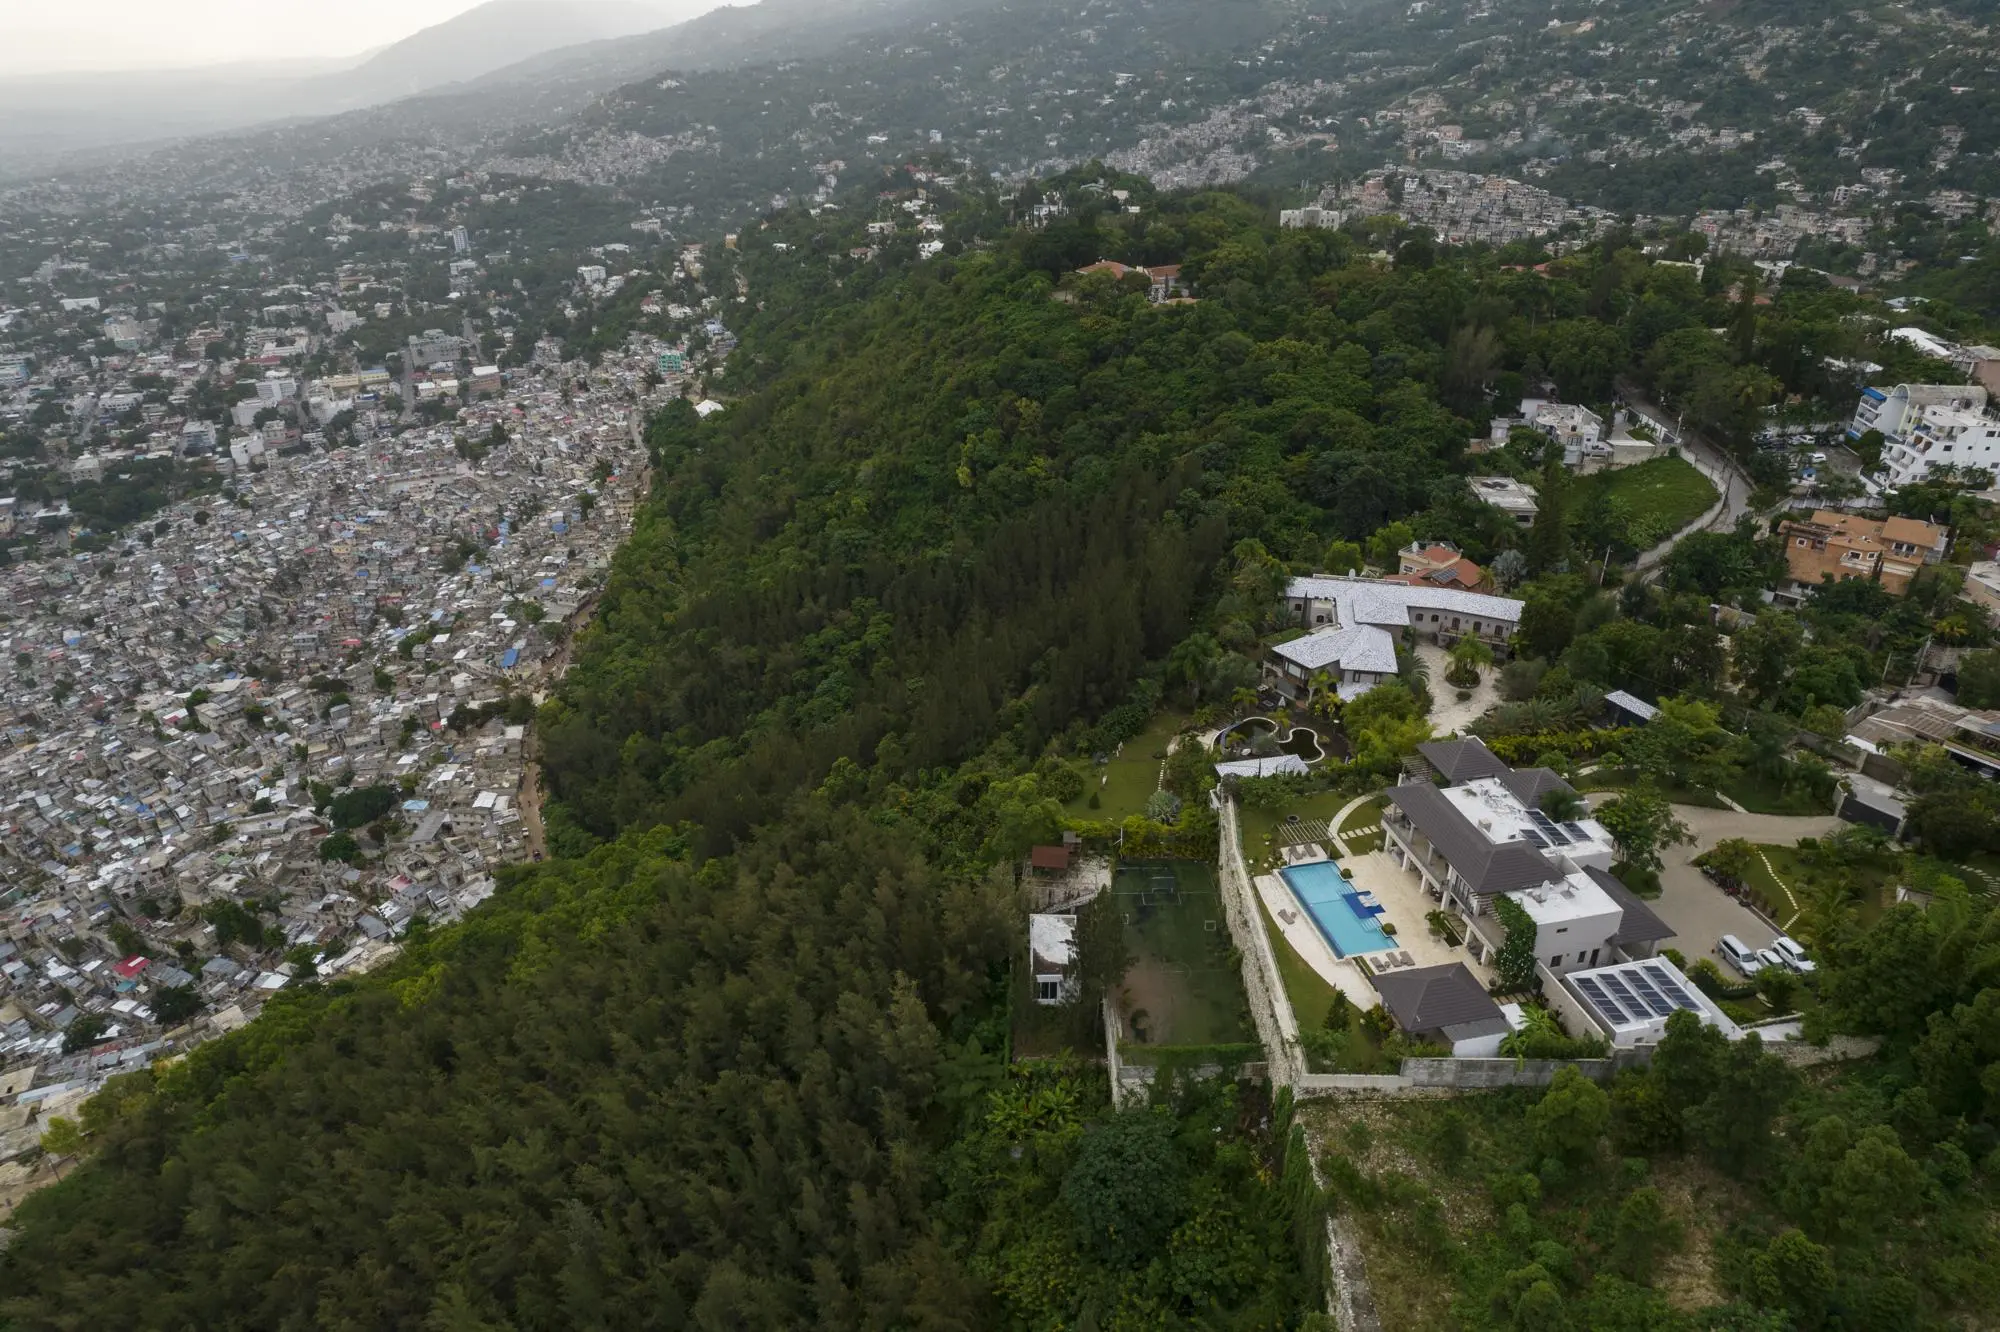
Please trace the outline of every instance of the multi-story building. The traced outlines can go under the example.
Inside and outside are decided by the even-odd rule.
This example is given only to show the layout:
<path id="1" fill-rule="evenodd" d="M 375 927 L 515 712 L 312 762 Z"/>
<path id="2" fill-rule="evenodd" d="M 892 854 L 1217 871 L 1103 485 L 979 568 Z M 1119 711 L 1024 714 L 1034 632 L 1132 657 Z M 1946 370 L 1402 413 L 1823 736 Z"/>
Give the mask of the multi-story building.
<path id="1" fill-rule="evenodd" d="M 1980 608 L 1990 620 L 2000 622 L 2000 562 L 1984 560 L 1973 562 L 1968 568 L 1964 585 L 1960 595 L 1965 600 Z"/>
<path id="2" fill-rule="evenodd" d="M 1538 494 L 1534 487 L 1509 476 L 1473 476 L 1468 483 L 1475 498 L 1502 511 L 1521 527 L 1532 526 L 1539 512 Z"/>
<path id="3" fill-rule="evenodd" d="M 1603 440 L 1603 419 L 1584 406 L 1551 401 L 1529 400 L 1522 403 L 1522 414 L 1526 425 L 1563 447 L 1563 466 L 1572 470 L 1582 468 L 1588 458 L 1609 458 L 1610 448 Z"/>
<path id="4" fill-rule="evenodd" d="M 1452 589 L 1470 592 L 1490 591 L 1491 582 L 1485 570 L 1475 562 L 1465 557 L 1454 544 L 1442 542 L 1414 542 L 1398 552 L 1398 572 L 1390 581 L 1416 586 Z"/>
<path id="5" fill-rule="evenodd" d="M 413 335 L 407 339 L 407 351 L 412 367 L 425 367 L 439 363 L 455 361 L 465 345 L 462 338 L 438 329 L 430 329 L 419 335 Z"/>
<path id="6" fill-rule="evenodd" d="M 1463 637 L 1476 637 L 1499 648 L 1517 631 L 1523 606 L 1521 601 L 1421 582 L 1411 583 L 1343 577 L 1316 576 L 1292 579 L 1285 594 L 1288 608 L 1312 632 L 1273 647 L 1265 666 L 1266 679 L 1285 699 L 1303 703 L 1315 689 L 1315 678 L 1324 675 L 1344 698 L 1353 698 L 1397 674 L 1396 643 L 1402 632 L 1413 632 L 1447 644 Z"/>
<path id="7" fill-rule="evenodd" d="M 1950 530 L 1914 519 L 1898 517 L 1878 520 L 1820 509 L 1807 518 L 1783 521 L 1778 528 L 1785 544 L 1789 576 L 1796 583 L 1811 589 L 1826 583 L 1862 579 L 1878 581 L 1893 595 L 1902 595 L 1924 564 L 1939 562 L 1948 547 Z"/>
<path id="8" fill-rule="evenodd" d="M 1847 433 L 1849 440 L 1857 440 L 1868 430 L 1877 430 L 1887 438 L 1898 438 L 1905 434 L 1925 407 L 1963 402 L 1983 407 L 1987 396 L 1985 390 L 1976 386 L 1952 385 L 1899 384 L 1889 388 L 1871 387 L 1864 389 Z"/>
<path id="9" fill-rule="evenodd" d="M 1881 466 L 1865 480 L 1875 492 L 1923 481 L 1938 469 L 1948 467 L 2000 472 L 2000 416 L 1993 412 L 1984 385 L 1904 385 L 1865 388 L 1847 434 L 1854 441 L 1872 429 L 1883 436 Z"/>
<path id="10" fill-rule="evenodd" d="M 1504 894 L 1522 907 L 1536 927 L 1536 954 L 1541 967 L 1555 976 L 1648 956 L 1674 932 L 1609 872 L 1617 854 L 1610 833 L 1592 817 L 1555 818 L 1540 807 L 1551 792 L 1574 793 L 1551 769 L 1511 769 L 1476 738 L 1424 744 L 1420 752 L 1446 784 L 1414 779 L 1391 789 L 1384 810 L 1385 851 L 1398 866 L 1415 871 L 1427 895 L 1468 924 L 1466 946 L 1476 960 L 1489 961 L 1506 942 L 1506 930 L 1495 912 L 1494 900 Z"/>

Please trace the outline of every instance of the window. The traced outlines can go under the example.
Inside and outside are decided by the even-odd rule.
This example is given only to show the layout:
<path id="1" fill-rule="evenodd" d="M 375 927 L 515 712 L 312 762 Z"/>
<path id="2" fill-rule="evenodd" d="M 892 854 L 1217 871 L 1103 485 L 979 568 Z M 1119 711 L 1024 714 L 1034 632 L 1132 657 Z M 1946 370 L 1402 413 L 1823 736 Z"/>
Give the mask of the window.
<path id="1" fill-rule="evenodd" d="M 1593 949 L 1591 952 L 1588 965 L 1595 966 L 1598 961 L 1600 949 Z"/>
<path id="2" fill-rule="evenodd" d="M 1562 963 L 1563 959 L 1563 954 L 1558 954 L 1551 958 L 1550 964 L 1551 968 L 1559 967 Z"/>
<path id="3" fill-rule="evenodd" d="M 1037 978 L 1037 998 L 1039 1002 L 1052 1003 L 1058 1001 L 1060 994 L 1060 981 L 1056 979 L 1044 978 Z"/>

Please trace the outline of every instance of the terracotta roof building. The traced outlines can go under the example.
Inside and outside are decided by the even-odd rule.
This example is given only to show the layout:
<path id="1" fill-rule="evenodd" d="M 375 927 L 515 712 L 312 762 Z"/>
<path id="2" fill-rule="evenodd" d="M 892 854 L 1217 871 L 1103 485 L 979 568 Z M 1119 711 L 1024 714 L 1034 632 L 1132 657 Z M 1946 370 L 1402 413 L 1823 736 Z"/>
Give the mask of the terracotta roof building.
<path id="1" fill-rule="evenodd" d="M 1914 519 L 1898 517 L 1880 520 L 1820 509 L 1807 518 L 1781 522 L 1790 578 L 1807 587 L 1859 578 L 1880 582 L 1891 595 L 1902 595 L 1923 565 L 1940 561 L 1948 545 L 1949 530 Z"/>
<path id="2" fill-rule="evenodd" d="M 1491 591 L 1490 580 L 1483 568 L 1460 553 L 1456 547 L 1446 543 L 1425 543 L 1417 542 L 1399 551 L 1399 569 L 1397 574 L 1386 580 L 1409 585 L 1439 587 L 1482 592 Z"/>

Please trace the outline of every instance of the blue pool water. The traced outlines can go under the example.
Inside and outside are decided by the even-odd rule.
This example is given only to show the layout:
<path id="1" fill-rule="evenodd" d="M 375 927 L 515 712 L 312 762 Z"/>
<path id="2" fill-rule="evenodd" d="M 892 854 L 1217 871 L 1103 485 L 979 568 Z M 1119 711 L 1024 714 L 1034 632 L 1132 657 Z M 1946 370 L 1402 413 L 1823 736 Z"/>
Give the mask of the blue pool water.
<path id="1" fill-rule="evenodd" d="M 1382 931 L 1379 921 L 1359 902 L 1352 886 L 1333 861 L 1320 861 L 1282 869 L 1278 872 L 1339 957 L 1393 949 L 1394 941 Z"/>

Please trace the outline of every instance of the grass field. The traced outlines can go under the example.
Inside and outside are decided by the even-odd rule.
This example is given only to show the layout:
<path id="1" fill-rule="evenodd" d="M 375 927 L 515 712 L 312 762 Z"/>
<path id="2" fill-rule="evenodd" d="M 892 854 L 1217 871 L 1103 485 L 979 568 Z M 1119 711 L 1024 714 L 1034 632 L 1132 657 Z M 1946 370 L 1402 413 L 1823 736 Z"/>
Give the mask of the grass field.
<path id="1" fill-rule="evenodd" d="M 1838 874 L 1851 875 L 1855 894 L 1855 908 L 1862 925 L 1874 924 L 1886 908 L 1890 889 L 1901 860 L 1894 852 L 1879 853 L 1837 870 L 1823 869 L 1811 863 L 1808 853 L 1795 846 L 1757 845 L 1762 858 L 1753 861 L 1744 882 L 1763 910 L 1783 927 L 1791 921 L 1799 908 L 1793 905 L 1793 898 L 1802 908 L 1815 886 Z M 1786 885 L 1792 890 L 1789 898 L 1783 889 Z"/>
<path id="2" fill-rule="evenodd" d="M 1177 713 L 1163 713 L 1155 717 L 1142 733 L 1125 742 L 1120 752 L 1101 768 L 1093 768 L 1084 794 L 1065 806 L 1065 812 L 1074 818 L 1116 820 L 1144 812 L 1147 801 L 1158 788 L 1160 769 L 1168 742 L 1189 722 L 1187 717 Z M 1099 805 L 1093 809 L 1089 803 L 1092 792 L 1098 795 Z"/>
<path id="3" fill-rule="evenodd" d="M 1256 1041 L 1213 867 L 1194 861 L 1127 862 L 1119 867 L 1112 886 L 1125 921 L 1125 942 L 1133 960 L 1113 999 L 1128 1043 L 1137 1046 L 1203 1046 Z"/>
<path id="4" fill-rule="evenodd" d="M 1299 1027 L 1305 1028 L 1322 1026 L 1336 992 L 1288 943 L 1258 894 L 1259 914 L 1274 956 L 1280 976 Z"/>
<path id="5" fill-rule="evenodd" d="M 1631 770 L 1622 768 L 1599 769 L 1572 779 L 1572 785 L 1580 792 L 1616 791 L 1626 789 L 1634 784 L 1635 775 Z M 1667 783 L 1655 783 L 1661 793 L 1674 803 L 1709 808 L 1727 808 L 1713 791 L 1704 787 L 1684 786 Z"/>
<path id="6" fill-rule="evenodd" d="M 1619 502 L 1633 520 L 1647 520 L 1659 529 L 1661 538 L 1686 526 L 1712 507 L 1719 495 L 1707 477 L 1682 457 L 1659 457 L 1632 467 L 1595 473 L 1578 481 L 1570 503 L 1572 511 L 1580 511 L 1597 493 Z"/>
<path id="7" fill-rule="evenodd" d="M 1734 800 L 1750 813 L 1781 815 L 1817 815 L 1832 812 L 1825 803 L 1817 799 L 1803 786 L 1787 787 L 1771 779 L 1747 772 L 1739 772 L 1726 779 L 1718 788 L 1722 794 Z"/>

